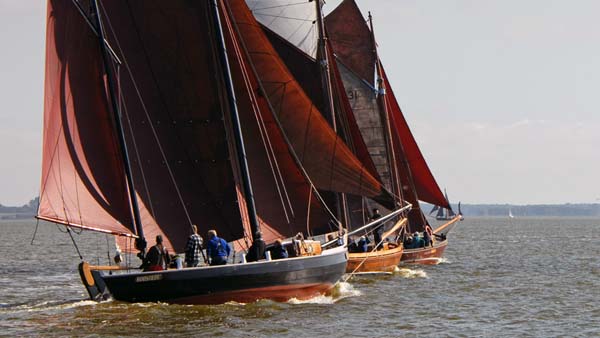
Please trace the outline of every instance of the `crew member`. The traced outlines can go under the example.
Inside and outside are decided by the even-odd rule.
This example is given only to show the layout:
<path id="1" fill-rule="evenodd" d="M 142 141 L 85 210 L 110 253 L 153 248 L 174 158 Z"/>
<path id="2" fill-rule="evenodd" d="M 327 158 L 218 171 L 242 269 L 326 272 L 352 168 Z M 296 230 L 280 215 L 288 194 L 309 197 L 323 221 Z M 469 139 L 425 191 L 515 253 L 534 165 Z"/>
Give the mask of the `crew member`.
<path id="1" fill-rule="evenodd" d="M 207 246 L 207 254 L 209 262 L 208 262 L 211 266 L 218 265 L 225 265 L 231 249 L 227 243 L 224 239 L 218 237 L 216 230 L 208 230 L 208 236 L 209 240 Z"/>
<path id="2" fill-rule="evenodd" d="M 192 234 L 188 239 L 185 250 L 185 261 L 187 267 L 197 267 L 200 262 L 200 258 L 202 254 L 202 247 L 203 241 L 202 237 L 198 233 L 198 229 L 196 225 L 192 225 Z"/>
<path id="3" fill-rule="evenodd" d="M 281 239 L 277 239 L 275 242 L 274 246 L 271 250 L 270 248 L 272 259 L 279 259 L 288 258 L 288 253 L 283 244 Z"/>
<path id="4" fill-rule="evenodd" d="M 156 235 L 156 245 L 152 246 L 145 257 L 142 265 L 143 271 L 158 271 L 165 270 L 168 266 L 170 262 L 170 257 L 167 250 L 163 245 L 163 239 L 161 235 Z"/>

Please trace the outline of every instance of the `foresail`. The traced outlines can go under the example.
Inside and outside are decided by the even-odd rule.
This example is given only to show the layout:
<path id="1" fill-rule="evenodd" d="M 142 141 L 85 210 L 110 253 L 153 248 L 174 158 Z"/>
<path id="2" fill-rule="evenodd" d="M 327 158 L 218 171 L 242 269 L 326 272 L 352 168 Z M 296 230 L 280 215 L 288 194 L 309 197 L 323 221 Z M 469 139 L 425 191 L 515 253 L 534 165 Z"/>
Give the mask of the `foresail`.
<path id="1" fill-rule="evenodd" d="M 410 171 L 419 200 L 450 209 L 450 205 L 439 187 L 425 160 L 403 115 L 397 100 L 396 99 L 388 78 L 382 65 L 382 70 L 386 91 L 386 103 L 388 106 L 388 110 L 393 128 L 392 129 L 396 134 L 401 142 L 405 157 L 405 161 L 407 161 L 410 168 Z"/>
<path id="2" fill-rule="evenodd" d="M 389 205 L 393 204 L 391 197 L 378 181 L 370 174 L 329 126 L 327 122 L 305 93 L 283 63 L 243 1 L 229 1 L 234 20 L 261 85 L 277 119 L 300 161 L 317 188 L 330 191 L 348 193 L 375 198 Z"/>
<path id="3" fill-rule="evenodd" d="M 105 90 L 104 69 L 98 37 L 92 31 L 80 13 L 71 1 L 49 0 L 48 5 L 46 40 L 46 62 L 44 108 L 44 124 L 41 189 L 38 217 L 50 221 L 107 233 L 126 235 L 135 234 L 121 156 L 113 126 L 113 117 Z"/>
<path id="4" fill-rule="evenodd" d="M 246 3 L 257 21 L 286 40 L 300 49 L 312 58 L 316 58 L 318 41 L 318 32 L 316 23 L 316 8 L 315 1 L 309 0 L 246 0 Z"/>

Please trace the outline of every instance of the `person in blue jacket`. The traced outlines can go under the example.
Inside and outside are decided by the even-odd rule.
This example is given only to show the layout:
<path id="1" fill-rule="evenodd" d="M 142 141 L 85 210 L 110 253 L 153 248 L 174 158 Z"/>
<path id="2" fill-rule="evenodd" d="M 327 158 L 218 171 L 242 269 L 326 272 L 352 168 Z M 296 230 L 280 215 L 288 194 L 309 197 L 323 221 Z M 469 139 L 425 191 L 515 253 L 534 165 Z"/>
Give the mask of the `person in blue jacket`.
<path id="1" fill-rule="evenodd" d="M 209 262 L 208 262 L 211 266 L 218 265 L 225 265 L 231 249 L 227 243 L 224 239 L 218 237 L 216 230 L 208 230 L 208 236 L 209 240 L 207 246 L 207 254 Z"/>
<path id="2" fill-rule="evenodd" d="M 413 243 L 412 248 L 420 248 L 424 247 L 424 241 L 420 236 L 418 232 L 415 232 L 413 235 Z"/>

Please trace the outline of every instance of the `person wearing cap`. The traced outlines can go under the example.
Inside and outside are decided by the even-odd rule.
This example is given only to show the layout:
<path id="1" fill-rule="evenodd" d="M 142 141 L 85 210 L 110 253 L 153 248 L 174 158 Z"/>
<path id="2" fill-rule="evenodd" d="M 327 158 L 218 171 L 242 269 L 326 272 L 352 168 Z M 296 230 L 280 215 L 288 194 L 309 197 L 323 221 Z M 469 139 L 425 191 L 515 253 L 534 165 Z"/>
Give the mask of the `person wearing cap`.
<path id="1" fill-rule="evenodd" d="M 144 260 L 142 265 L 143 271 L 158 271 L 165 270 L 168 266 L 170 262 L 170 258 L 169 254 L 167 250 L 163 245 L 163 239 L 161 235 L 156 235 L 156 244 L 150 248 Z"/>
<path id="2" fill-rule="evenodd" d="M 207 245 L 207 249 L 208 262 L 211 266 L 218 265 L 223 265 L 227 264 L 227 259 L 230 253 L 230 247 L 224 239 L 218 237 L 216 230 L 208 230 L 208 236 L 209 240 Z"/>
<path id="3" fill-rule="evenodd" d="M 246 262 L 254 262 L 264 258 L 265 248 L 266 246 L 264 241 L 262 238 L 262 234 L 260 231 L 256 231 L 253 242 L 251 246 L 248 250 L 246 257 Z"/>

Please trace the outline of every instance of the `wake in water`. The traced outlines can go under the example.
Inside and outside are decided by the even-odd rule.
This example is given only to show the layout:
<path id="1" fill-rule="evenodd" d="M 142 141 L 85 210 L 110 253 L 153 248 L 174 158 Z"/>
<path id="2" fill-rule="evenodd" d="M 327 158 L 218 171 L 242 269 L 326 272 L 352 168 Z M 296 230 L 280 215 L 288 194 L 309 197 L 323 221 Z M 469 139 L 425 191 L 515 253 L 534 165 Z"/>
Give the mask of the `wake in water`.
<path id="1" fill-rule="evenodd" d="M 69 301 L 55 302 L 45 301 L 34 304 L 13 304 L 15 305 L 6 304 L 0 307 L 4 313 L 14 313 L 31 312 L 35 312 L 51 310 L 63 310 L 75 308 L 83 306 L 89 306 L 98 304 L 98 302 L 90 300 L 73 300 Z"/>
<path id="2" fill-rule="evenodd" d="M 326 294 L 317 296 L 306 300 L 299 300 L 295 298 L 290 299 L 287 303 L 290 304 L 333 304 L 343 299 L 351 297 L 356 297 L 362 294 L 359 290 L 355 289 L 350 283 L 344 282 L 340 282 L 335 285 L 333 289 Z"/>
<path id="3" fill-rule="evenodd" d="M 427 274 L 424 270 L 420 269 L 416 269 L 402 268 L 396 267 L 395 271 L 394 272 L 395 275 L 398 275 L 404 278 L 428 278 Z"/>
<path id="4" fill-rule="evenodd" d="M 444 257 L 440 257 L 442 258 L 437 258 L 438 262 L 437 264 L 451 264 L 452 262 L 448 259 Z"/>

